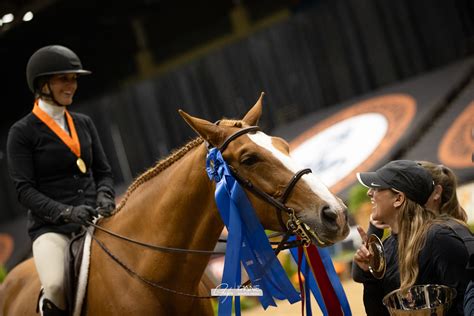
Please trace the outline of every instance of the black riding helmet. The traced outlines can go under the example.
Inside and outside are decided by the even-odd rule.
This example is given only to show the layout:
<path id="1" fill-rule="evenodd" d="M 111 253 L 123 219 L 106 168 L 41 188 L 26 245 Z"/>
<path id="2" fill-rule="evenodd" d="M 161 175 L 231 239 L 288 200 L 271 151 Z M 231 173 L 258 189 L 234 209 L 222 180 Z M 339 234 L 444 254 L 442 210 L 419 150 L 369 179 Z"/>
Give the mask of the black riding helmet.
<path id="1" fill-rule="evenodd" d="M 65 73 L 73 73 L 85 75 L 92 72 L 83 69 L 82 64 L 78 56 L 70 49 L 59 45 L 52 45 L 50 46 L 46 46 L 36 51 L 30 58 L 27 65 L 26 73 L 28 86 L 33 93 L 36 93 L 38 88 L 38 78 L 49 75 Z"/>

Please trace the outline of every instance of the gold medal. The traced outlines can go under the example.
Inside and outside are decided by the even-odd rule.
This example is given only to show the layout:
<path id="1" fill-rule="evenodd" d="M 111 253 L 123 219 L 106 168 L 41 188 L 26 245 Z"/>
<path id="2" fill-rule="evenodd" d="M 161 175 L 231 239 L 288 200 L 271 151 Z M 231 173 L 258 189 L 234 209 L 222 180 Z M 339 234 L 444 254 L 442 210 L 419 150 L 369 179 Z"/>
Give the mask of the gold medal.
<path id="1" fill-rule="evenodd" d="M 84 161 L 79 157 L 78 158 L 76 161 L 76 163 L 79 169 L 82 173 L 86 173 L 87 169 Z"/>

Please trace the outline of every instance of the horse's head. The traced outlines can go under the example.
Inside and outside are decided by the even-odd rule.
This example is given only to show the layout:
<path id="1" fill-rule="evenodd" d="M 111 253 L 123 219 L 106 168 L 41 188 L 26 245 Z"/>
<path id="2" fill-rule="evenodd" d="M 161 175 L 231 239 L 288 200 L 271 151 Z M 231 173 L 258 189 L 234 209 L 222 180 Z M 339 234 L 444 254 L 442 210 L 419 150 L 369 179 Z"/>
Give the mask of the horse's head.
<path id="1" fill-rule="evenodd" d="M 235 138 L 227 144 L 222 154 L 226 162 L 241 179 L 249 180 L 255 188 L 267 194 L 275 200 L 280 202 L 302 222 L 302 226 L 313 243 L 319 246 L 328 246 L 342 239 L 348 234 L 347 209 L 340 199 L 333 195 L 323 183 L 314 175 L 310 173 L 306 173 L 296 180 L 292 188 L 287 189 L 295 175 L 303 168 L 290 157 L 288 143 L 281 138 L 269 136 L 260 131 L 252 131 Z M 242 120 L 222 120 L 217 124 L 201 119 L 193 117 L 181 110 L 180 113 L 189 125 L 212 147 L 220 148 L 231 135 L 244 128 L 257 125 L 262 112 L 262 95 Z M 247 194 L 265 228 L 278 231 L 283 229 L 280 224 L 276 212 L 282 212 L 284 222 L 288 222 L 289 216 L 286 211 L 277 210 L 272 204 L 256 196 L 255 192 Z"/>

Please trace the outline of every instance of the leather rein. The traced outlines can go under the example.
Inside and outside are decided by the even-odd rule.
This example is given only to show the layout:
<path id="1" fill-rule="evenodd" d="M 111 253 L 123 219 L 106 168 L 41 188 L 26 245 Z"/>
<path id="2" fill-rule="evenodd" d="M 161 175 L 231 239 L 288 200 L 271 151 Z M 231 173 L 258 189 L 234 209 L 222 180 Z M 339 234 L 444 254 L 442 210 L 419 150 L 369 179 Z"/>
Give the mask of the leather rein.
<path id="1" fill-rule="evenodd" d="M 254 186 L 250 180 L 244 178 L 238 173 L 236 169 L 229 165 L 229 168 L 232 174 L 239 183 L 259 198 L 275 207 L 279 222 L 285 232 L 283 238 L 278 242 L 269 242 L 278 246 L 274 248 L 275 256 L 282 250 L 292 248 L 301 245 L 308 246 L 311 242 L 309 235 L 303 227 L 301 222 L 296 215 L 294 209 L 286 206 L 285 203 L 296 184 L 304 174 L 311 173 L 311 169 L 303 169 L 295 173 L 285 189 L 280 199 L 275 198 L 259 188 Z M 154 245 L 132 239 L 113 232 L 94 223 L 88 222 L 89 225 L 114 237 L 155 251 L 170 253 L 190 254 L 213 255 L 225 255 L 224 251 L 199 250 L 168 247 Z M 139 275 L 124 263 L 117 257 L 99 240 L 95 237 L 93 233 L 90 233 L 92 238 L 110 258 L 118 264 L 129 273 L 143 282 L 149 285 L 166 291 L 171 293 L 194 298 L 205 299 L 216 298 L 212 296 L 202 296 L 178 291 L 164 287 L 151 280 L 145 278 Z M 245 134 L 259 131 L 259 126 L 251 126 L 240 130 L 229 136 L 219 148 L 221 154 L 227 148 L 228 144 L 237 138 Z M 283 211 L 288 214 L 289 218 L 285 226 L 282 216 Z M 299 240 L 288 242 L 289 237 L 294 234 L 298 236 Z M 278 234 L 269 236 L 269 238 L 281 235 L 283 233 L 276 233 Z M 242 285 L 247 285 L 251 282 L 249 280 Z M 225 242 L 225 240 L 219 240 L 219 242 Z"/>

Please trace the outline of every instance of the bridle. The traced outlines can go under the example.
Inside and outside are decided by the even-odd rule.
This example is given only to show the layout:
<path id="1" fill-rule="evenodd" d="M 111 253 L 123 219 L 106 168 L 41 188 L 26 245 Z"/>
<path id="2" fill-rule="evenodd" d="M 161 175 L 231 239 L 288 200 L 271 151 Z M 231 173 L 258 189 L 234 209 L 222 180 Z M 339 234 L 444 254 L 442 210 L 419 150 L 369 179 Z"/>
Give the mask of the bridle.
<path id="1" fill-rule="evenodd" d="M 285 189 L 280 199 L 277 199 L 257 187 L 253 185 L 251 181 L 242 177 L 235 168 L 229 165 L 229 168 L 232 174 L 239 183 L 259 198 L 274 206 L 276 210 L 279 222 L 285 232 L 283 237 L 274 250 L 275 256 L 282 250 L 302 245 L 307 246 L 312 242 L 307 232 L 303 227 L 302 223 L 296 215 L 294 210 L 285 204 L 289 196 L 297 183 L 303 175 L 312 172 L 308 168 L 300 170 L 294 174 Z M 221 251 L 215 251 L 175 248 L 153 245 L 132 239 L 113 232 L 94 223 L 88 222 L 89 225 L 110 235 L 119 239 L 150 249 L 157 251 L 171 253 L 191 254 L 214 255 L 221 255 L 226 253 Z M 99 240 L 91 232 L 91 237 L 101 248 L 106 254 L 129 273 L 143 282 L 151 286 L 176 294 L 195 298 L 206 299 L 215 298 L 212 296 L 202 296 L 181 292 L 161 286 L 155 282 L 142 277 L 130 268 L 118 258 Z M 230 142 L 245 134 L 259 131 L 261 129 L 257 126 L 251 126 L 239 130 L 228 137 L 218 149 L 222 154 Z M 285 225 L 282 217 L 283 212 L 288 213 L 289 219 Z M 294 234 L 298 235 L 298 240 L 288 242 L 289 237 Z M 243 284 L 243 286 L 249 284 L 250 280 Z"/>
<path id="2" fill-rule="evenodd" d="M 251 181 L 241 176 L 235 168 L 229 165 L 229 168 L 232 174 L 238 182 L 256 196 L 275 207 L 278 220 L 282 228 L 285 233 L 284 242 L 294 233 L 300 238 L 300 242 L 307 247 L 311 244 L 311 240 L 308 234 L 302 225 L 302 222 L 297 217 L 293 209 L 285 205 L 288 198 L 297 183 L 301 178 L 304 175 L 311 172 L 311 169 L 307 168 L 300 170 L 294 174 L 285 189 L 280 199 L 277 199 L 259 188 L 253 185 Z M 241 136 L 248 133 L 260 131 L 259 126 L 251 126 L 237 131 L 226 139 L 223 144 L 219 147 L 219 151 L 223 154 L 229 143 Z M 287 213 L 290 218 L 285 224 L 282 217 L 283 212 Z M 281 248 L 281 250 L 286 248 Z"/>

